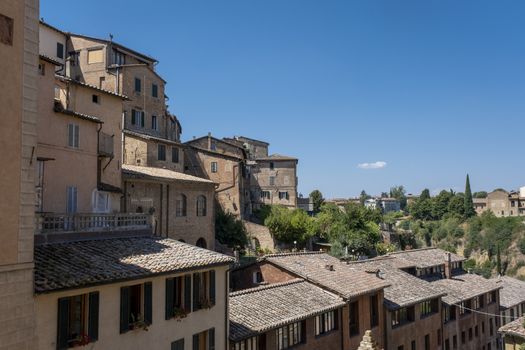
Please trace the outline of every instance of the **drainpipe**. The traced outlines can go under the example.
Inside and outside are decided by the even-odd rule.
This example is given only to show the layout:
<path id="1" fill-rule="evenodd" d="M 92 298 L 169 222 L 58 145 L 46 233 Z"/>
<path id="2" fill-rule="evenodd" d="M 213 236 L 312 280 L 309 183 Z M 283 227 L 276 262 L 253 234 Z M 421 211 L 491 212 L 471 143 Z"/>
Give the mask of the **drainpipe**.
<path id="1" fill-rule="evenodd" d="M 225 311 L 224 315 L 225 327 L 225 345 L 224 349 L 226 350 L 229 349 L 229 277 L 230 269 L 228 268 L 225 273 Z"/>
<path id="2" fill-rule="evenodd" d="M 99 187 L 100 189 L 101 179 L 101 161 L 98 155 L 99 154 L 100 142 L 100 133 L 102 128 L 102 124 L 100 124 L 98 125 L 97 134 L 97 191 Z"/>

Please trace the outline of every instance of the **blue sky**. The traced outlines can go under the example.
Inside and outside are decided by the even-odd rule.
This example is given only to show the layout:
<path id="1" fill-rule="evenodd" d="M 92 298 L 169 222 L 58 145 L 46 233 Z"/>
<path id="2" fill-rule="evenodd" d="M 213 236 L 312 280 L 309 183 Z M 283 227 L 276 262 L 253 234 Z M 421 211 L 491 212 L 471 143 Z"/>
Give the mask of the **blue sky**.
<path id="1" fill-rule="evenodd" d="M 350 0 L 346 1 L 272 0 L 171 1 L 93 0 L 89 1 L 41 0 L 41 16 L 49 23 L 68 31 L 107 38 L 110 32 L 116 41 L 159 59 L 158 72 L 168 81 L 167 93 L 170 98 L 170 110 L 181 119 L 184 141 L 210 132 L 217 137 L 242 135 L 271 142 L 271 152 L 297 156 L 299 161 L 299 191 L 306 195 L 317 187 L 328 197 L 348 197 L 357 195 L 363 189 L 375 195 L 388 190 L 392 185 L 401 184 L 414 194 L 426 187 L 432 191 L 451 188 L 462 190 L 466 172 L 470 174 L 473 190 L 489 190 L 499 187 L 513 189 L 525 184 L 525 69 L 525 1 L 445 0 Z"/>

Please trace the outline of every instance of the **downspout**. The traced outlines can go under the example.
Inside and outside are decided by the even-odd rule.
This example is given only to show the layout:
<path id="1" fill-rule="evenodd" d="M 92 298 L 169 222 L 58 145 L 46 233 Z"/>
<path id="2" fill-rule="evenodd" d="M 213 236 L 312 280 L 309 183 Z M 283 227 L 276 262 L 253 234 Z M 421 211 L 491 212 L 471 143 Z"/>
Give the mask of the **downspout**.
<path id="1" fill-rule="evenodd" d="M 341 350 L 345 350 L 344 347 L 344 342 L 343 319 L 343 315 L 345 306 L 342 306 L 344 307 L 340 309 L 340 315 L 339 319 L 340 325 L 341 341 Z"/>
<path id="2" fill-rule="evenodd" d="M 100 133 L 102 128 L 102 124 L 99 124 L 97 131 L 97 191 L 100 187 L 101 183 L 101 160 L 99 156 L 100 142 Z"/>
<path id="3" fill-rule="evenodd" d="M 225 306 L 225 311 L 224 315 L 225 323 L 225 345 L 224 349 L 227 350 L 229 349 L 229 278 L 230 268 L 228 268 L 225 273 L 225 301 L 226 299 Z"/>
<path id="4" fill-rule="evenodd" d="M 168 183 L 166 186 L 166 238 L 168 238 L 169 234 L 169 188 L 170 190 L 169 185 Z"/>

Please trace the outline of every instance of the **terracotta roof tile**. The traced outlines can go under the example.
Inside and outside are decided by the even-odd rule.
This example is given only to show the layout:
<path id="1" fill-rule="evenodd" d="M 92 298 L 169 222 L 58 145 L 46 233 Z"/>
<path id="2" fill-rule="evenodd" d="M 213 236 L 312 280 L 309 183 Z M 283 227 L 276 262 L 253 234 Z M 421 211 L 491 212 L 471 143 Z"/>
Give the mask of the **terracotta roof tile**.
<path id="1" fill-rule="evenodd" d="M 431 282 L 432 286 L 438 290 L 441 290 L 447 294 L 442 300 L 449 305 L 456 304 L 482 294 L 488 293 L 502 287 L 493 280 L 490 280 L 478 275 L 469 273 L 460 273 L 462 274 L 453 275 L 452 278 L 445 278 L 436 280 Z"/>
<path id="2" fill-rule="evenodd" d="M 435 248 L 424 248 L 420 249 L 408 250 L 390 253 L 387 255 L 402 259 L 413 266 L 420 268 L 426 268 L 435 266 L 442 265 L 446 262 L 448 252 L 441 249 Z M 451 262 L 458 262 L 466 260 L 465 258 L 455 254 L 451 253 Z"/>
<path id="3" fill-rule="evenodd" d="M 519 337 L 523 339 L 525 339 L 525 333 L 524 322 L 525 318 L 523 317 L 522 317 L 518 319 L 505 325 L 500 328 L 499 329 L 500 334 L 501 333 Z"/>
<path id="4" fill-rule="evenodd" d="M 210 180 L 179 172 L 171 170 L 161 168 L 141 166 L 137 166 L 124 164 L 122 165 L 123 175 L 128 178 L 152 178 L 162 180 L 175 180 L 193 182 L 197 182 L 210 184 L 214 184 L 214 182 Z"/>
<path id="5" fill-rule="evenodd" d="M 505 308 L 509 308 L 522 303 L 525 302 L 525 282 L 508 276 L 501 277 L 492 279 L 503 288 L 500 291 L 500 305 Z"/>

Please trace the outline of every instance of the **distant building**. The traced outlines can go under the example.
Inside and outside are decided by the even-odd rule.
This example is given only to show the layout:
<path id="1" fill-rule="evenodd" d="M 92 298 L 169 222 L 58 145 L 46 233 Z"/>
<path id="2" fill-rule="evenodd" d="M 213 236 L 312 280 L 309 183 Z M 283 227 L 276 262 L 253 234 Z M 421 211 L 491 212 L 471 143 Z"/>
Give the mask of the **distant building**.
<path id="1" fill-rule="evenodd" d="M 508 192 L 502 189 L 498 189 L 489 193 L 486 198 L 475 198 L 473 199 L 475 211 L 476 211 L 478 215 L 488 210 L 492 211 L 496 217 L 521 216 L 525 216 L 525 187 L 522 187 L 519 192 Z"/>
<path id="2" fill-rule="evenodd" d="M 400 203 L 400 201 L 394 198 L 380 198 L 378 202 L 381 209 L 384 214 L 391 212 L 397 212 L 401 210 Z"/>
<path id="3" fill-rule="evenodd" d="M 314 209 L 314 204 L 310 197 L 303 198 L 305 197 L 300 197 L 298 198 L 297 199 L 297 206 L 298 208 L 303 210 L 310 214 L 313 213 Z"/>
<path id="4" fill-rule="evenodd" d="M 378 200 L 375 198 L 369 198 L 364 201 L 364 206 L 368 209 L 373 209 L 371 210 L 378 208 L 379 206 Z"/>
<path id="5" fill-rule="evenodd" d="M 500 312 L 502 324 L 503 325 L 513 321 L 522 316 L 525 315 L 525 282 L 508 276 L 503 276 L 492 279 L 501 286 L 500 297 Z"/>

